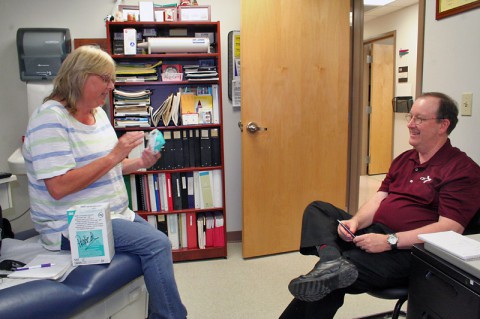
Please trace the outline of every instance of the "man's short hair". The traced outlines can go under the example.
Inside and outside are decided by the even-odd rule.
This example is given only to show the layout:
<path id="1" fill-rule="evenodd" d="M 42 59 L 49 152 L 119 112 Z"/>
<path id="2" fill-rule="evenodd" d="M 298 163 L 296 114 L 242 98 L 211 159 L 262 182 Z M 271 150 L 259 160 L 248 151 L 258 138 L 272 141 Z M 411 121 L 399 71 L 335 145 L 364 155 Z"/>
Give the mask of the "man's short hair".
<path id="1" fill-rule="evenodd" d="M 437 118 L 442 119 L 449 119 L 450 124 L 447 130 L 448 136 L 453 130 L 456 126 L 458 121 L 458 113 L 459 113 L 458 109 L 457 104 L 452 98 L 447 95 L 443 93 L 437 92 L 429 92 L 421 94 L 420 98 L 425 97 L 437 97 L 440 101 L 437 113 Z"/>

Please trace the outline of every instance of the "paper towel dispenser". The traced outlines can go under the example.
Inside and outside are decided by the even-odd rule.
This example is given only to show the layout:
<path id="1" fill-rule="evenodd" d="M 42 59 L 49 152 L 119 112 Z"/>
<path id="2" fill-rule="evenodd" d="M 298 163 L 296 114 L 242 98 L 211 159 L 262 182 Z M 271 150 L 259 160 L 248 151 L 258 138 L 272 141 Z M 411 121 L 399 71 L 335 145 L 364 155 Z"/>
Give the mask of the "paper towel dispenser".
<path id="1" fill-rule="evenodd" d="M 61 64 L 71 50 L 71 41 L 69 29 L 61 28 L 20 28 L 17 32 L 17 47 L 19 63 L 20 77 L 21 81 L 38 80 L 52 80 L 57 74 Z"/>

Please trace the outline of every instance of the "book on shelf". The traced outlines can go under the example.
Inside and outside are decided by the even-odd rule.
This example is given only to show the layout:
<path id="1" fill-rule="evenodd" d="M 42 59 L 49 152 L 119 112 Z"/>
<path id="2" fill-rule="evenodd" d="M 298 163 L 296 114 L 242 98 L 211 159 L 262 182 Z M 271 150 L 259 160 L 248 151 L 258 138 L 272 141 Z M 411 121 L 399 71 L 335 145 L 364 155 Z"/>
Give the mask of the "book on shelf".
<path id="1" fill-rule="evenodd" d="M 200 171 L 199 173 L 200 189 L 200 207 L 201 209 L 212 208 L 214 207 L 213 202 L 213 188 L 212 190 L 213 183 L 213 179 L 211 171 Z"/>
<path id="2" fill-rule="evenodd" d="M 150 120 L 148 117 L 135 117 L 129 116 L 127 117 L 115 117 L 114 121 L 115 127 L 121 128 L 132 127 L 151 127 Z"/>
<path id="3" fill-rule="evenodd" d="M 136 184 L 136 179 L 134 174 L 131 174 L 130 176 L 129 174 L 131 193 L 131 208 L 133 211 L 137 211 L 139 210 L 137 193 Z"/>
<path id="4" fill-rule="evenodd" d="M 160 173 L 158 174 L 159 184 L 160 203 L 161 207 L 160 205 L 162 211 L 168 211 L 168 199 L 167 192 L 166 177 L 165 173 Z"/>
<path id="5" fill-rule="evenodd" d="M 203 249 L 207 248 L 206 247 L 206 219 L 205 214 L 198 214 L 197 217 L 197 238 L 198 248 Z"/>
<path id="6" fill-rule="evenodd" d="M 210 95 L 196 95 L 194 99 L 195 109 L 196 107 L 196 112 L 198 115 L 199 120 L 199 124 L 211 124 L 212 122 L 213 104 L 213 97 Z"/>
<path id="7" fill-rule="evenodd" d="M 180 247 L 179 229 L 178 222 L 178 215 L 176 214 L 168 214 L 167 217 L 168 237 L 170 240 L 172 245 L 172 249 L 179 249 Z"/>
<path id="8" fill-rule="evenodd" d="M 132 197 L 131 193 L 132 193 L 131 185 L 131 181 L 130 176 L 133 176 L 131 175 L 124 175 L 123 177 L 126 190 L 128 198 L 128 203 L 129 201 L 128 207 L 132 210 L 133 210 L 132 201 Z"/>
<path id="9" fill-rule="evenodd" d="M 159 107 L 155 109 L 152 107 L 150 116 L 153 126 L 158 127 L 161 123 L 164 126 L 169 126 L 171 122 L 174 126 L 178 126 L 180 123 L 179 119 L 180 103 L 180 93 L 171 94 L 165 99 Z"/>
<path id="10" fill-rule="evenodd" d="M 222 171 L 220 170 L 212 170 L 212 180 L 213 206 L 216 207 L 222 207 L 223 205 L 223 184 Z"/>
<path id="11" fill-rule="evenodd" d="M 147 175 L 139 175 L 142 177 L 142 181 L 144 189 L 144 198 L 145 204 L 144 209 L 148 211 L 152 211 L 150 196 L 150 192 L 149 185 L 148 176 L 149 178 L 150 174 L 145 174 Z"/>
<path id="12" fill-rule="evenodd" d="M 194 171 L 193 174 L 194 192 L 194 208 L 196 209 L 200 209 L 201 207 L 200 199 L 201 195 L 200 188 L 200 178 L 199 171 Z"/>
<path id="13" fill-rule="evenodd" d="M 188 248 L 188 242 L 187 223 L 187 218 L 186 213 L 180 213 L 179 215 L 178 213 L 179 225 L 179 229 L 180 247 L 183 248 Z"/>
<path id="14" fill-rule="evenodd" d="M 149 98 L 152 92 L 148 90 L 126 91 L 115 88 L 113 91 L 113 95 L 115 99 L 123 100 L 136 99 L 142 99 Z"/>
<path id="15" fill-rule="evenodd" d="M 152 226 L 157 229 L 158 229 L 157 220 L 156 216 L 154 215 L 148 215 L 147 218 L 147 222 Z"/>
<path id="16" fill-rule="evenodd" d="M 114 114 L 115 117 L 143 117 L 148 119 L 150 115 L 150 107 L 146 106 L 141 106 L 139 107 L 135 107 L 119 108 L 115 107 Z"/>
<path id="17" fill-rule="evenodd" d="M 220 111 L 219 92 L 219 86 L 218 84 L 214 84 L 213 86 L 212 84 L 212 105 L 213 109 L 212 111 L 213 115 L 213 119 L 212 119 L 214 124 L 219 124 L 221 120 Z"/>
<path id="18" fill-rule="evenodd" d="M 157 221 L 157 229 L 161 231 L 167 235 L 168 237 L 168 227 L 166 215 L 162 214 L 158 214 L 160 215 L 156 215 Z"/>
<path id="19" fill-rule="evenodd" d="M 157 206 L 157 200 L 156 189 L 154 179 L 154 174 L 147 174 L 148 186 L 149 195 L 150 211 L 157 211 L 159 210 Z"/>

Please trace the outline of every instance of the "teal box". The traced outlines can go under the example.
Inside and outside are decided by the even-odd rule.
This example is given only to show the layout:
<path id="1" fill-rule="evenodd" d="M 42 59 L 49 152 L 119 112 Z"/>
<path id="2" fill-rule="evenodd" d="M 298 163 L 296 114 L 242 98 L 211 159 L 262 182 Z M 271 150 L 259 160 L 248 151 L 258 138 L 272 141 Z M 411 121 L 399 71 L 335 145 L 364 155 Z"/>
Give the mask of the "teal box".
<path id="1" fill-rule="evenodd" d="M 67 217 L 69 225 L 69 235 L 72 257 L 72 265 L 96 264 L 109 263 L 115 254 L 109 204 L 92 204 L 90 205 L 78 205 L 73 207 L 67 211 Z"/>

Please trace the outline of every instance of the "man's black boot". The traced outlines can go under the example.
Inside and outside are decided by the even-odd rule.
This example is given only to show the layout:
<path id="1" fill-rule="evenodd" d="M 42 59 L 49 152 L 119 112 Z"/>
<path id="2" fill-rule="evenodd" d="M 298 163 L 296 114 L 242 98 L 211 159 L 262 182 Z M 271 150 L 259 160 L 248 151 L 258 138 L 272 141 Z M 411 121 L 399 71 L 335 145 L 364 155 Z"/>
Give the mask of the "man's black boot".
<path id="1" fill-rule="evenodd" d="M 290 283 L 288 288 L 294 297 L 300 300 L 307 301 L 316 301 L 321 299 L 332 291 L 336 289 L 347 287 L 354 283 L 358 276 L 358 272 L 355 266 L 342 256 L 338 258 L 330 261 L 323 262 L 320 260 L 311 271 L 307 274 L 294 279 Z"/>

